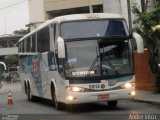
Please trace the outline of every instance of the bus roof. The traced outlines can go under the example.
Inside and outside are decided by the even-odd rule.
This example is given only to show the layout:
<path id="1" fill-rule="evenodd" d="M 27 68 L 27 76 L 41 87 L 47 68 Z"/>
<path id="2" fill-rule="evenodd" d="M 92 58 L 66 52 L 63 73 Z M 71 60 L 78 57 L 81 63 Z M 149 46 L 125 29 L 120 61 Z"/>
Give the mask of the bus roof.
<path id="1" fill-rule="evenodd" d="M 111 19 L 121 19 L 125 18 L 123 16 L 119 14 L 105 13 L 89 13 L 87 14 L 77 14 L 67 15 L 56 17 L 50 20 L 48 20 L 40 25 L 38 28 L 26 35 L 22 38 L 19 40 L 19 42 L 23 39 L 36 32 L 52 23 L 60 23 L 66 21 L 80 20 L 93 19 L 97 19 L 101 18 L 101 19 L 105 18 L 108 19 L 106 18 Z"/>
<path id="2" fill-rule="evenodd" d="M 62 16 L 56 17 L 52 19 L 47 21 L 39 26 L 40 30 L 42 26 L 43 27 L 53 22 L 58 22 L 58 23 L 66 21 L 79 20 L 91 19 L 106 18 L 113 18 L 114 19 L 115 18 L 120 19 L 124 18 L 119 14 L 105 13 L 92 13 L 88 14 L 75 14 Z"/>

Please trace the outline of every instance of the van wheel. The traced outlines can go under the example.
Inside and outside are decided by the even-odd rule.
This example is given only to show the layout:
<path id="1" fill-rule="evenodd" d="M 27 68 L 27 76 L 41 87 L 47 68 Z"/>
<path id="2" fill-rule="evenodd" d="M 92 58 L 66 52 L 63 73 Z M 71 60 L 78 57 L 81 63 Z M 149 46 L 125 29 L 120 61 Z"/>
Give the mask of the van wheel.
<path id="1" fill-rule="evenodd" d="M 53 91 L 52 89 L 52 99 L 54 106 L 57 110 L 64 110 L 64 105 L 65 107 L 64 103 L 59 102 L 58 103 L 56 94 L 55 90 Z"/>
<path id="2" fill-rule="evenodd" d="M 116 107 L 117 106 L 117 102 L 119 101 L 116 100 L 114 101 L 109 101 L 107 102 L 110 108 L 111 107 Z"/>

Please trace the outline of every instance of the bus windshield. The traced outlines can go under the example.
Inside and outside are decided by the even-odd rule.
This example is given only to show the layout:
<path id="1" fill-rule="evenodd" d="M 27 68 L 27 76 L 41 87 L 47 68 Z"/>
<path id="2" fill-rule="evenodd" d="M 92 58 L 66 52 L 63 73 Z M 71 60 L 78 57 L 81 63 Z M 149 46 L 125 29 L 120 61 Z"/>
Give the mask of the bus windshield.
<path id="1" fill-rule="evenodd" d="M 124 26 L 126 26 L 124 20 L 117 20 L 111 19 L 109 20 L 103 19 L 101 20 L 90 20 L 76 21 L 66 22 L 62 23 L 61 27 L 62 29 L 62 35 L 64 39 L 68 39 L 81 38 L 86 38 L 103 37 L 121 37 L 119 36 L 123 37 L 128 35 L 128 34 L 125 29 Z"/>
<path id="2" fill-rule="evenodd" d="M 110 40 L 109 42 L 105 42 L 107 41 L 103 39 L 99 40 L 90 40 L 80 41 L 66 42 L 66 46 L 67 56 L 65 60 L 65 69 L 66 77 L 74 78 L 77 77 L 85 78 L 98 77 L 108 78 L 111 77 L 123 76 L 131 74 L 135 73 L 134 72 L 132 53 L 131 46 L 129 40 L 123 40 L 119 41 L 115 40 Z"/>

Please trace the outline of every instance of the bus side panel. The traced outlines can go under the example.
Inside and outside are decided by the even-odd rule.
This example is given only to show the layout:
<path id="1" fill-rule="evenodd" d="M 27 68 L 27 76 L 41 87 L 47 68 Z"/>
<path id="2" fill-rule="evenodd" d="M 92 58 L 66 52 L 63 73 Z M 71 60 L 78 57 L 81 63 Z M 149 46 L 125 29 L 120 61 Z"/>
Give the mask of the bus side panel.
<path id="1" fill-rule="evenodd" d="M 25 81 L 26 83 L 25 76 L 24 69 L 26 62 L 26 56 L 21 56 L 20 54 L 19 59 L 19 72 L 21 83 L 21 88 L 23 93 L 27 92 L 25 90 Z"/>
<path id="2" fill-rule="evenodd" d="M 23 88 L 23 92 L 24 90 L 24 83 L 23 81 L 25 80 L 29 82 L 30 83 L 31 93 L 32 95 L 39 96 L 43 96 L 42 89 L 42 82 L 41 77 L 40 66 L 41 54 L 36 54 L 38 55 L 33 55 L 21 56 L 20 61 L 20 71 Z"/>
<path id="3" fill-rule="evenodd" d="M 41 66 L 41 70 L 42 84 L 43 97 L 49 99 L 51 99 L 52 98 L 51 93 L 51 80 L 54 84 L 54 85 L 56 92 L 58 101 L 63 101 L 60 99 L 65 97 L 63 97 L 64 95 L 65 81 L 60 75 L 58 72 L 58 68 L 57 70 L 54 54 L 54 52 L 47 52 L 42 54 Z"/>
<path id="4" fill-rule="evenodd" d="M 62 78 L 58 72 L 59 71 L 55 71 L 53 74 L 53 72 L 49 72 L 48 76 L 50 80 L 51 78 L 52 81 L 56 81 L 54 82 L 55 84 L 54 83 L 55 88 L 58 102 L 59 101 L 60 102 L 64 102 L 65 94 L 66 94 L 65 90 L 66 86 L 65 82 L 66 80 Z M 50 89 L 49 89 L 50 91 L 52 90 Z M 50 98 L 51 100 L 51 95 Z"/>

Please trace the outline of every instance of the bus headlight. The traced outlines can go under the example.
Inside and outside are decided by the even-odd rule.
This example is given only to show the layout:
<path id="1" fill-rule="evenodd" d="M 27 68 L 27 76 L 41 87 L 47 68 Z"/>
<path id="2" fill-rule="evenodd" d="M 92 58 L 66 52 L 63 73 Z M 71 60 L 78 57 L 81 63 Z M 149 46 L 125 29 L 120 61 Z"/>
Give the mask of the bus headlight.
<path id="1" fill-rule="evenodd" d="M 135 96 L 136 92 L 134 91 L 132 91 L 131 94 L 133 96 Z"/>
<path id="2" fill-rule="evenodd" d="M 133 82 L 129 82 L 131 83 L 126 83 L 121 86 L 123 88 L 128 89 L 135 86 L 135 83 Z"/>
<path id="3" fill-rule="evenodd" d="M 83 92 L 87 90 L 84 88 L 71 86 L 67 86 L 66 89 L 73 92 Z"/>

